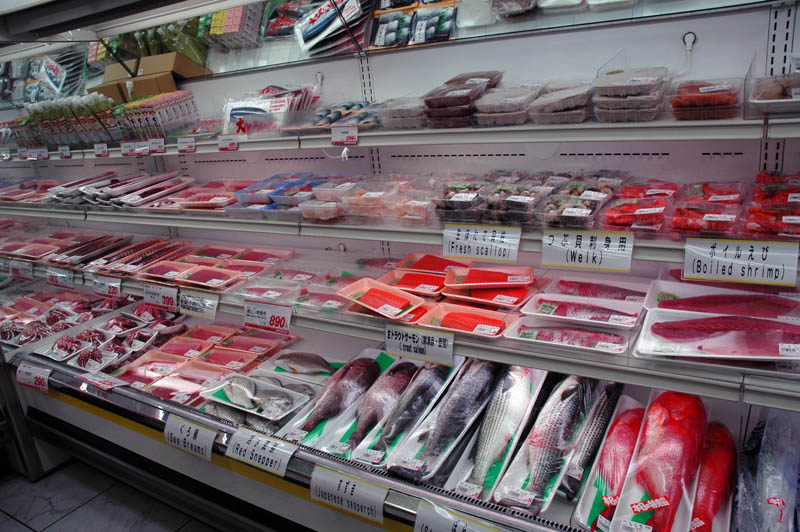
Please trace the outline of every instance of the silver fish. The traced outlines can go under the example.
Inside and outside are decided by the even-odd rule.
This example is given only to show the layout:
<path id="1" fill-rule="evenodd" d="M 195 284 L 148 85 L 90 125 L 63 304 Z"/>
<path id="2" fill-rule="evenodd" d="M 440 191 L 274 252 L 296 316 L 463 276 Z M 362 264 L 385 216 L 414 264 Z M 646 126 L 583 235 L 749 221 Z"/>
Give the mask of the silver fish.
<path id="1" fill-rule="evenodd" d="M 306 384 L 294 383 L 287 383 L 284 387 L 289 390 L 302 394 L 308 397 L 308 401 L 311 401 L 315 398 L 316 394 L 315 390 L 310 386 Z"/>
<path id="2" fill-rule="evenodd" d="M 516 366 L 510 366 L 503 377 L 497 384 L 486 410 L 476 446 L 474 466 L 468 482 L 484 487 L 486 477 L 492 465 L 497 461 L 502 459 L 511 440 L 522 422 L 531 398 L 531 371 L 528 367 Z"/>
<path id="3" fill-rule="evenodd" d="M 246 414 L 245 422 L 248 426 L 266 434 L 271 435 L 280 428 L 280 424 L 276 422 L 272 422 L 253 414 Z"/>
<path id="4" fill-rule="evenodd" d="M 279 387 L 284 387 L 279 379 L 269 376 L 259 374 L 255 373 L 248 374 L 248 376 L 256 380 Z"/>
<path id="5" fill-rule="evenodd" d="M 760 526 L 757 532 L 791 532 L 791 520 L 789 513 L 796 503 L 795 498 L 797 493 L 798 471 L 800 464 L 800 448 L 797 444 L 800 434 L 797 414 L 783 411 L 771 410 L 768 415 L 759 454 L 755 482 L 756 520 Z M 772 498 L 783 500 L 786 504 L 784 508 L 766 501 Z"/>
<path id="6" fill-rule="evenodd" d="M 530 470 L 530 477 L 526 490 L 534 494 L 535 498 L 528 510 L 535 514 L 539 512 L 548 495 L 545 491 L 553 476 L 559 473 L 564 458 L 571 448 L 570 440 L 585 409 L 590 386 L 590 379 L 573 376 L 568 376 L 556 386 L 542 408 L 528 436 L 527 445 L 521 452 L 527 452 L 528 466 Z"/>
<path id="7" fill-rule="evenodd" d="M 288 413 L 292 408 L 294 404 L 294 398 L 290 395 L 282 390 L 264 389 L 259 389 L 253 399 L 258 405 L 261 410 L 263 415 L 272 420 L 279 419 Z"/>
<path id="8" fill-rule="evenodd" d="M 311 374 L 332 373 L 332 369 L 328 362 L 320 356 L 313 353 L 305 352 L 292 352 L 283 354 L 277 357 L 275 362 L 276 366 L 290 373 L 303 374 Z"/>
<path id="9" fill-rule="evenodd" d="M 244 413 L 234 408 L 217 403 L 209 402 L 204 407 L 204 411 L 207 413 L 222 419 L 228 421 L 237 426 L 243 424 L 245 419 Z"/>
<path id="10" fill-rule="evenodd" d="M 252 400 L 256 393 L 255 385 L 250 381 L 240 377 L 231 377 L 224 385 L 223 390 L 228 399 L 233 403 L 248 409 L 255 408 Z"/>
<path id="11" fill-rule="evenodd" d="M 578 436 L 576 449 L 568 463 L 562 485 L 568 500 L 573 500 L 578 494 L 584 474 L 588 471 L 604 437 L 607 428 L 622 392 L 623 385 L 619 383 L 605 382 L 595 395 L 594 402 L 582 425 Z"/>

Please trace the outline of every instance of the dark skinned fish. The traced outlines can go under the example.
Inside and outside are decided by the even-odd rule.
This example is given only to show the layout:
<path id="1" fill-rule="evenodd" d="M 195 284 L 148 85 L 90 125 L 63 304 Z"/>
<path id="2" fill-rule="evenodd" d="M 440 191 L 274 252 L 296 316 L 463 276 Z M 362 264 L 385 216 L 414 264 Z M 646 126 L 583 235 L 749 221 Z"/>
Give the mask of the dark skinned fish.
<path id="1" fill-rule="evenodd" d="M 319 396 L 312 413 L 303 426 L 301 430 L 309 432 L 322 421 L 338 415 L 362 395 L 374 382 L 380 374 L 380 367 L 373 359 L 365 358 L 358 358 L 341 367 L 336 373 L 329 378 Z"/>

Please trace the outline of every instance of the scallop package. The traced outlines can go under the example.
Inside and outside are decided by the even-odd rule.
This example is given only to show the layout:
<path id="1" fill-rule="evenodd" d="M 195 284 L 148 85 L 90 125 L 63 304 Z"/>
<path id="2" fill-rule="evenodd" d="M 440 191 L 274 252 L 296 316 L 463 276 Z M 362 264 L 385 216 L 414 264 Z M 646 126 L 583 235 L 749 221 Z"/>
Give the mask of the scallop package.
<path id="1" fill-rule="evenodd" d="M 491 13 L 498 17 L 510 17 L 520 15 L 533 10 L 536 5 L 536 0 L 492 0 L 491 5 Z"/>
<path id="2" fill-rule="evenodd" d="M 375 33 L 372 40 L 372 46 L 379 47 L 387 47 L 404 46 L 408 44 L 410 39 L 410 32 L 413 20 L 413 16 L 403 12 L 396 11 L 382 14 L 377 18 Z"/>
<path id="3" fill-rule="evenodd" d="M 413 22 L 413 31 L 410 44 L 419 44 L 449 40 L 455 28 L 455 20 L 456 8 L 450 6 L 446 7 L 432 7 L 419 9 L 415 12 Z"/>

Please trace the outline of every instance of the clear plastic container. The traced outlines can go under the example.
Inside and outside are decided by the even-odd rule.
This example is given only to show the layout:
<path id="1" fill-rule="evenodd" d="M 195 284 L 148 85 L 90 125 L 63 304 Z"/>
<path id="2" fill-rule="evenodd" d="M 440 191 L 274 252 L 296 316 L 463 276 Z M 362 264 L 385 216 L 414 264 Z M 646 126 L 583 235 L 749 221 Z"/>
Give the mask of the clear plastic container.
<path id="1" fill-rule="evenodd" d="M 655 120 L 659 112 L 658 107 L 651 109 L 644 109 L 612 110 L 595 108 L 595 116 L 598 121 L 605 122 L 645 122 Z"/>
<path id="2" fill-rule="evenodd" d="M 389 182 L 379 182 L 369 181 L 361 184 L 341 199 L 344 213 L 349 216 L 368 216 L 381 217 L 386 207 L 393 198 L 396 192 L 398 187 L 397 183 Z"/>
<path id="3" fill-rule="evenodd" d="M 438 219 L 442 222 L 452 222 L 465 223 L 470 222 L 472 223 L 479 222 L 483 213 L 482 209 L 479 207 L 484 207 L 486 204 L 480 204 L 474 208 L 462 209 L 455 209 L 435 208 L 435 212 Z"/>
<path id="4" fill-rule="evenodd" d="M 704 81 L 685 81 L 675 84 L 670 93 L 670 103 L 674 109 L 681 108 L 694 108 L 710 106 L 717 107 L 737 107 L 740 103 L 739 95 L 742 85 L 742 79 L 717 79 Z"/>
<path id="5" fill-rule="evenodd" d="M 489 209 L 485 207 L 476 209 L 480 220 L 484 223 L 499 223 L 513 225 L 520 225 L 531 224 L 535 222 L 534 214 L 532 210 Z"/>
<path id="6" fill-rule="evenodd" d="M 303 217 L 317 220 L 328 221 L 342 216 L 343 212 L 341 204 L 335 201 L 308 200 L 302 203 L 298 206 Z"/>
<path id="7" fill-rule="evenodd" d="M 484 93 L 486 88 L 486 84 L 464 84 L 460 85 L 444 85 L 436 88 L 426 94 L 423 99 L 428 108 L 447 107 L 455 106 L 470 105 Z"/>
<path id="8" fill-rule="evenodd" d="M 279 205 L 273 204 L 261 210 L 262 214 L 266 219 L 278 221 L 301 221 L 303 217 L 298 206 L 293 206 Z"/>
<path id="9" fill-rule="evenodd" d="M 448 128 L 471 127 L 474 122 L 474 118 L 471 116 L 467 116 L 463 117 L 441 118 L 433 119 L 435 118 L 429 118 L 430 127 L 435 128 Z"/>
<path id="10" fill-rule="evenodd" d="M 587 8 L 583 0 L 538 0 L 538 6 L 543 12 L 548 13 L 569 12 L 581 10 Z"/>
<path id="11" fill-rule="evenodd" d="M 646 231 L 658 231 L 662 228 L 666 213 L 671 202 L 671 198 L 657 197 L 658 198 L 624 199 L 614 200 L 605 206 L 598 216 L 598 222 L 601 227 L 614 229 L 625 228 L 631 228 Z"/>
<path id="12" fill-rule="evenodd" d="M 590 228 L 594 226 L 595 216 L 604 202 L 595 200 L 583 199 L 573 196 L 549 196 L 538 204 L 535 209 L 536 220 L 545 226 L 560 227 Z"/>
<path id="13" fill-rule="evenodd" d="M 261 209 L 267 206 L 266 204 L 256 203 L 244 205 L 238 204 L 229 206 L 224 209 L 226 214 L 232 218 L 245 219 L 259 219 L 264 218 Z"/>
<path id="14" fill-rule="evenodd" d="M 623 198 L 637 198 L 660 197 L 673 197 L 680 191 L 681 187 L 677 184 L 656 179 L 652 179 L 644 181 L 635 181 L 626 183 L 624 186 L 616 190 L 616 196 Z"/>
<path id="15" fill-rule="evenodd" d="M 740 106 L 707 106 L 691 108 L 673 108 L 673 115 L 676 120 L 710 120 L 729 119 L 736 118 L 740 112 Z"/>
<path id="16" fill-rule="evenodd" d="M 596 93 L 601 96 L 612 96 L 616 97 L 651 94 L 665 81 L 668 75 L 668 70 L 664 67 L 649 67 L 647 68 L 635 68 L 620 70 L 612 70 L 599 75 L 593 83 Z"/>
<path id="17" fill-rule="evenodd" d="M 374 103 L 368 108 L 373 112 L 377 114 L 382 122 L 388 119 L 419 117 L 424 114 L 426 107 L 422 99 L 418 98 L 397 98 Z"/>
<path id="18" fill-rule="evenodd" d="M 473 105 L 469 104 L 467 105 L 463 105 L 443 107 L 431 108 L 426 109 L 425 113 L 428 117 L 437 119 L 440 118 L 469 117 L 474 113 L 475 109 Z"/>
<path id="19" fill-rule="evenodd" d="M 598 179 L 586 178 L 588 179 L 579 179 L 573 180 L 564 185 L 555 192 L 556 195 L 571 196 L 580 198 L 604 202 L 610 200 L 613 196 L 616 187 L 613 182 L 602 182 Z"/>
<path id="20" fill-rule="evenodd" d="M 444 209 L 470 209 L 484 202 L 485 198 L 489 191 L 489 184 L 481 182 L 463 182 L 452 181 L 443 183 L 441 193 L 438 197 L 433 197 L 433 201 L 436 207 Z"/>
<path id="21" fill-rule="evenodd" d="M 665 91 L 665 85 L 663 84 L 652 92 L 648 94 L 629 96 L 606 96 L 594 95 L 593 100 L 595 108 L 610 110 L 623 110 L 652 109 L 657 108 L 662 101 Z"/>
<path id="22" fill-rule="evenodd" d="M 540 125 L 581 123 L 587 120 L 589 116 L 589 107 L 582 107 L 576 109 L 553 112 L 543 112 L 529 111 L 529 116 L 532 122 Z"/>
<path id="23" fill-rule="evenodd" d="M 551 113 L 584 106 L 588 103 L 592 95 L 593 89 L 590 83 L 580 86 L 556 90 L 540 94 L 529 106 L 530 112 L 545 113 Z"/>
<path id="24" fill-rule="evenodd" d="M 536 0 L 492 0 L 491 5 L 491 13 L 499 17 L 510 17 L 520 15 L 533 10 L 536 5 Z"/>
<path id="25" fill-rule="evenodd" d="M 349 177 L 335 180 L 329 180 L 312 188 L 313 195 L 317 200 L 326 201 L 340 201 L 341 198 L 351 193 L 364 179 L 356 177 Z"/>
<path id="26" fill-rule="evenodd" d="M 470 72 L 460 74 L 444 82 L 444 85 L 456 86 L 465 85 L 485 85 L 487 89 L 490 89 L 496 87 L 502 79 L 504 73 L 500 71 L 480 71 L 478 72 Z"/>
<path id="27" fill-rule="evenodd" d="M 493 209 L 497 209 L 523 211 L 532 211 L 537 201 L 548 194 L 548 188 L 543 187 L 536 182 L 522 182 L 511 184 L 500 184 L 493 187 L 486 198 L 488 206 Z"/>
<path id="28" fill-rule="evenodd" d="M 491 127 L 521 125 L 528 121 L 529 118 L 527 110 L 523 110 L 505 113 L 476 113 L 474 116 L 478 126 Z"/>
<path id="29" fill-rule="evenodd" d="M 324 180 L 317 180 L 313 181 L 306 181 L 294 184 L 284 187 L 269 195 L 270 199 L 276 204 L 286 206 L 296 206 L 305 201 L 313 199 L 313 187 L 324 183 Z"/>
<path id="30" fill-rule="evenodd" d="M 705 182 L 687 185 L 680 196 L 680 200 L 720 203 L 738 204 L 742 203 L 748 191 L 748 185 L 742 182 L 737 182 Z"/>
<path id="31" fill-rule="evenodd" d="M 791 203 L 757 204 L 751 203 L 743 213 L 743 229 L 746 235 L 778 235 L 795 237 L 800 236 L 800 203 Z"/>
<path id="32" fill-rule="evenodd" d="M 735 224 L 739 218 L 740 206 L 736 205 L 694 201 L 680 201 L 675 203 L 666 217 L 667 223 L 666 229 L 679 233 L 726 235 L 731 234 Z"/>
<path id="33" fill-rule="evenodd" d="M 500 88 L 491 89 L 485 92 L 475 103 L 476 110 L 481 113 L 508 113 L 525 110 L 530 102 L 534 100 L 539 94 L 543 87 L 537 84 L 528 87 Z"/>

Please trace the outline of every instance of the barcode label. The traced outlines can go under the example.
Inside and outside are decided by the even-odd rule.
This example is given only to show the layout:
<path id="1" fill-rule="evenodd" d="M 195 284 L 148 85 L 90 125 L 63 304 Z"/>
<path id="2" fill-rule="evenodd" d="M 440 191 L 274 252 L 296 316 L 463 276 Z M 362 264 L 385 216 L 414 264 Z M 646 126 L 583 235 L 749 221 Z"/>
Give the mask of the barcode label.
<path id="1" fill-rule="evenodd" d="M 652 527 L 647 525 L 626 520 L 621 520 L 620 525 L 619 532 L 652 532 Z"/>
<path id="2" fill-rule="evenodd" d="M 485 324 L 478 324 L 473 330 L 474 333 L 491 335 L 495 335 L 499 332 L 500 328 L 499 327 Z"/>
<path id="3" fill-rule="evenodd" d="M 609 318 L 608 323 L 613 324 L 628 326 L 633 326 L 636 322 L 636 317 L 632 316 L 615 315 L 611 315 Z"/>

